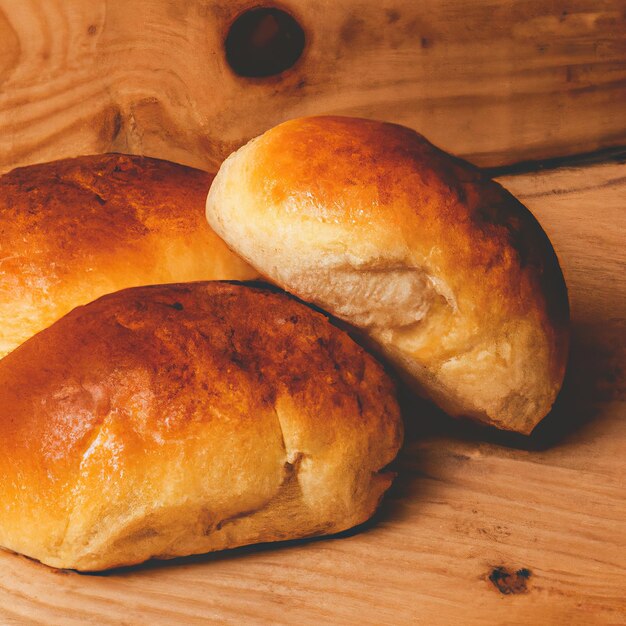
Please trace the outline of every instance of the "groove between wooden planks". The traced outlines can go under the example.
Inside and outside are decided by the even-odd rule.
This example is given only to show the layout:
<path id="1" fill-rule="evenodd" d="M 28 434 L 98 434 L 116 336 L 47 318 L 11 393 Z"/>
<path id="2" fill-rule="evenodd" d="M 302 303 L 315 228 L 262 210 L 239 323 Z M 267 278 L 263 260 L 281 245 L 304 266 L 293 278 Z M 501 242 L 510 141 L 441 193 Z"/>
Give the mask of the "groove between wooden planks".
<path id="1" fill-rule="evenodd" d="M 308 38 L 304 56 L 292 70 L 265 80 L 237 78 L 226 64 L 223 42 L 232 19 L 252 4 L 247 0 L 136 0 L 130 3 L 123 0 L 0 0 L 0 172 L 25 164 L 90 153 L 116 151 L 145 154 L 214 170 L 227 154 L 253 136 L 286 118 L 323 113 L 359 115 L 403 123 L 424 133 L 434 143 L 477 164 L 493 166 L 591 151 L 626 144 L 626 17 L 622 0 L 490 0 L 483 2 L 464 0 L 318 2 L 314 0 L 286 0 L 282 4 L 300 21 Z"/>

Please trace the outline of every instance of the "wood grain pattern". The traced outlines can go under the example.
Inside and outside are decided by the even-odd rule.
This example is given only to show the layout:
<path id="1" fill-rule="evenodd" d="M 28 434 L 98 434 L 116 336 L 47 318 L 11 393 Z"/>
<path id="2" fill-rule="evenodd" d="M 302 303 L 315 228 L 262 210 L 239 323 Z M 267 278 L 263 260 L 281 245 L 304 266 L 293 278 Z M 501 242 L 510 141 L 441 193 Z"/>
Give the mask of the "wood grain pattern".
<path id="1" fill-rule="evenodd" d="M 235 76 L 225 61 L 223 42 L 232 20 L 245 9 L 262 3 L 250 0 L 0 0 L 0 171 L 23 164 L 94 152 L 121 151 L 145 154 L 212 169 L 239 144 L 286 118 L 316 113 L 352 114 L 400 122 L 419 130 L 439 146 L 485 166 L 585 152 L 626 143 L 626 13 L 623 0 L 426 0 L 357 0 L 345 3 L 326 0 L 285 0 L 280 3 L 300 21 L 307 35 L 306 51 L 296 66 L 282 75 L 265 79 L 248 79 Z"/>
<path id="2" fill-rule="evenodd" d="M 554 411 L 529 439 L 452 422 L 413 401 L 405 401 L 407 418 L 416 413 L 398 466 L 399 476 L 375 523 L 345 537 L 264 548 L 241 549 L 225 554 L 184 559 L 176 563 L 157 564 L 96 576 L 54 571 L 22 557 L 0 551 L 0 625 L 52 625 L 259 624 L 398 624 L 617 625 L 626 623 L 626 570 L 623 551 L 626 541 L 624 454 L 626 443 L 626 246 L 626 165 L 597 166 L 504 178 L 502 182 L 529 205 L 554 241 L 569 284 L 574 322 L 571 365 L 564 390 Z"/>

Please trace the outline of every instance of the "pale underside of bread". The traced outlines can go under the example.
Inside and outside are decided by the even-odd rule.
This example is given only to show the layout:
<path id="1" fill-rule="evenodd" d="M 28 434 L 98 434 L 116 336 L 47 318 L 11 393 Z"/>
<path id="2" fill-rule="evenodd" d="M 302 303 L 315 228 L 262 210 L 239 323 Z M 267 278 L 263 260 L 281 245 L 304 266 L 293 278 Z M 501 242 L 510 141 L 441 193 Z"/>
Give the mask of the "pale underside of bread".
<path id="1" fill-rule="evenodd" d="M 0 176 L 0 357 L 77 306 L 87 303 L 105 294 L 133 286 L 198 280 L 255 278 L 256 272 L 235 255 L 208 226 L 204 217 L 204 206 L 212 175 L 195 169 L 144 157 L 110 154 L 81 157 L 20 168 Z"/>
<path id="2" fill-rule="evenodd" d="M 55 567 L 96 570 L 253 544 L 334 533 L 355 526 L 371 517 L 393 476 L 385 469 L 400 448 L 402 429 L 392 384 L 379 364 L 322 316 L 281 293 L 227 283 L 195 283 L 125 290 L 80 307 L 0 360 L 0 545 Z"/>
<path id="3" fill-rule="evenodd" d="M 528 433 L 550 409 L 561 386 L 567 354 L 568 301 L 562 274 L 548 239 L 530 213 L 507 192 L 470 165 L 438 151 L 422 137 L 405 128 L 358 119 L 323 117 L 294 120 L 272 129 L 234 153 L 222 165 L 207 199 L 207 218 L 212 227 L 239 254 L 272 282 L 359 328 L 394 365 L 405 380 L 451 415 L 468 417 L 501 428 Z"/>

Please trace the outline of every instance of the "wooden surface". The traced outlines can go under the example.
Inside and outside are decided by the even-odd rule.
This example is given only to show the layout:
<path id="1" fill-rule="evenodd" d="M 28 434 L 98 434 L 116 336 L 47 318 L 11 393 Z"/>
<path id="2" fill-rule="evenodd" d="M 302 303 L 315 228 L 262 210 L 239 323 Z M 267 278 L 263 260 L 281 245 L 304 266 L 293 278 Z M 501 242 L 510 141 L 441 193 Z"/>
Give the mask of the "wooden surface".
<path id="1" fill-rule="evenodd" d="M 354 0 L 283 0 L 278 4 L 292 12 L 304 29 L 308 43 L 298 64 L 282 75 L 261 80 L 236 77 L 226 63 L 223 44 L 231 22 L 247 8 L 264 4 L 255 0 L 0 0 L 0 172 L 19 165 L 86 153 L 120 151 L 147 154 L 211 169 L 244 140 L 287 118 L 316 113 L 354 114 L 401 122 L 425 133 L 435 144 L 485 166 L 585 152 L 626 143 L 626 8 L 624 0 Z"/>
<path id="2" fill-rule="evenodd" d="M 55 571 L 20 556 L 0 551 L 0 625 L 137 625 L 229 623 L 234 624 L 396 624 L 619 625 L 626 623 L 626 515 L 624 470 L 626 466 L 626 165 L 612 164 L 504 178 L 503 182 L 534 210 L 555 244 L 569 285 L 574 323 L 571 363 L 564 391 L 556 407 L 531 438 L 478 429 L 452 422 L 411 401 L 407 410 L 408 437 L 398 465 L 399 476 L 375 522 L 343 537 L 270 547 L 243 549 L 220 555 L 197 557 L 94 576 Z"/>

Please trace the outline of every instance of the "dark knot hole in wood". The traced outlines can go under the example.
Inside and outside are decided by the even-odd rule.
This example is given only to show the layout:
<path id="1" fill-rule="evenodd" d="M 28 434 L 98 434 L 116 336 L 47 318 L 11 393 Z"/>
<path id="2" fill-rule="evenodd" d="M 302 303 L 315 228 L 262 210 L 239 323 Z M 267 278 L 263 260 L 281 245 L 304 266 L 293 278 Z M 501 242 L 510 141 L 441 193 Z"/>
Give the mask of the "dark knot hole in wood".
<path id="1" fill-rule="evenodd" d="M 235 19 L 230 28 L 225 41 L 226 58 L 233 71 L 240 76 L 260 78 L 279 74 L 293 66 L 301 56 L 305 46 L 305 34 L 298 22 L 286 11 L 275 8 L 254 8 L 245 12 Z"/>
<path id="2" fill-rule="evenodd" d="M 496 588 L 504 595 L 526 593 L 528 590 L 528 582 L 532 574 L 530 570 L 526 568 L 522 568 L 515 571 L 511 571 L 504 567 L 494 567 L 489 575 L 489 579 Z"/>

